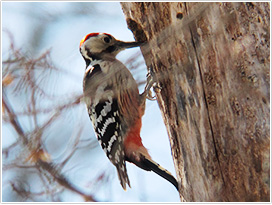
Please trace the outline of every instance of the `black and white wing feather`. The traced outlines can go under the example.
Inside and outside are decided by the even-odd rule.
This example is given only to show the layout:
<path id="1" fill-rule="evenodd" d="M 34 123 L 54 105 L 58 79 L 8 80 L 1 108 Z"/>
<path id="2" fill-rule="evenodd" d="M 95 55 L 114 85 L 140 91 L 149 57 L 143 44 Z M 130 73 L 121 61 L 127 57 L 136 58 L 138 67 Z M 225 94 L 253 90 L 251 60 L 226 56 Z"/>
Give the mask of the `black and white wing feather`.
<path id="1" fill-rule="evenodd" d="M 88 90 L 88 85 L 84 85 L 84 92 L 85 98 L 91 97 L 89 106 L 87 103 L 89 116 L 93 124 L 94 129 L 99 142 L 110 161 L 116 166 L 118 174 L 122 187 L 126 190 L 126 184 L 130 185 L 129 179 L 128 179 L 125 161 L 125 155 L 123 145 L 123 134 L 121 124 L 121 115 L 120 117 L 118 102 L 111 86 L 107 83 L 100 83 L 97 89 L 92 91 Z M 95 80 L 98 74 L 103 75 L 98 64 L 97 66 L 91 69 L 85 74 L 85 78 L 88 78 L 88 82 L 96 83 Z M 88 101 L 88 99 L 85 100 Z"/>

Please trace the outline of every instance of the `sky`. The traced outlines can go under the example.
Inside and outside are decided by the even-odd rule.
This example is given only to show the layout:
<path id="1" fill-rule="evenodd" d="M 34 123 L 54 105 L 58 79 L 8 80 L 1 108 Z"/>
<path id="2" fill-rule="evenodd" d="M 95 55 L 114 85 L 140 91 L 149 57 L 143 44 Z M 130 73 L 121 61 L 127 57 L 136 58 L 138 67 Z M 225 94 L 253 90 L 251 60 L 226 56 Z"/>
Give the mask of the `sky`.
<path id="1" fill-rule="evenodd" d="M 82 2 L 2 2 L 2 59 L 7 59 L 10 42 L 6 30 L 13 35 L 15 45 L 31 56 L 35 58 L 50 48 L 53 63 L 63 71 L 59 74 L 52 76 L 52 83 L 47 87 L 54 96 L 62 96 L 68 97 L 82 92 L 82 81 L 85 67 L 85 63 L 79 52 L 79 42 L 86 34 L 94 32 L 104 32 L 112 34 L 116 38 L 125 41 L 134 41 L 132 33 L 127 27 L 119 2 Z M 91 190 L 99 201 L 126 202 L 179 202 L 179 195 L 174 186 L 154 173 L 143 171 L 134 165 L 127 163 L 128 174 L 130 179 L 132 188 L 125 192 L 121 187 L 114 166 L 109 162 L 100 146 L 77 157 L 67 170 L 73 167 L 73 171 L 66 173 L 70 180 L 83 190 L 90 191 L 90 184 L 86 183 L 86 177 L 96 175 L 99 170 L 106 167 L 112 172 L 110 186 L 102 186 L 96 190 Z M 170 146 L 166 130 L 156 101 L 147 101 L 146 109 L 141 134 L 143 141 L 153 159 L 176 176 L 170 150 Z M 62 120 L 57 122 L 56 127 L 68 127 L 72 124 L 84 124 L 82 133 L 86 139 L 94 138 L 93 128 L 88 118 L 86 107 L 82 102 L 79 107 L 68 113 Z M 57 162 L 60 155 L 64 153 L 66 149 L 59 149 L 59 145 L 73 140 L 71 132 L 79 131 L 66 129 L 58 133 L 47 133 L 46 144 L 48 152 Z M 12 189 L 5 184 L 12 179 L 13 174 L 6 172 L 2 174 L 2 201 L 13 201 Z M 14 141 L 15 137 L 12 128 L 3 122 L 2 137 L 2 148 L 6 147 Z M 138 69 L 131 72 L 137 80 L 145 80 L 146 70 L 143 58 L 139 56 L 137 60 L 141 64 Z M 79 195 L 69 192 L 64 192 L 61 197 L 62 202 L 80 202 L 85 201 Z M 116 57 L 125 64 L 128 58 L 139 53 L 140 49 L 134 48 L 121 53 Z M 10 98 L 19 110 L 24 108 L 24 103 L 17 101 L 27 94 L 21 93 L 20 98 L 9 93 Z M 26 128 L 31 128 L 22 117 L 22 122 Z M 48 106 L 45 102 L 41 102 L 39 106 Z M 142 85 L 140 91 L 144 90 Z M 49 202 L 49 199 L 42 199 Z M 61 136 L 56 139 L 56 135 Z M 43 120 L 41 116 L 40 123 Z"/>

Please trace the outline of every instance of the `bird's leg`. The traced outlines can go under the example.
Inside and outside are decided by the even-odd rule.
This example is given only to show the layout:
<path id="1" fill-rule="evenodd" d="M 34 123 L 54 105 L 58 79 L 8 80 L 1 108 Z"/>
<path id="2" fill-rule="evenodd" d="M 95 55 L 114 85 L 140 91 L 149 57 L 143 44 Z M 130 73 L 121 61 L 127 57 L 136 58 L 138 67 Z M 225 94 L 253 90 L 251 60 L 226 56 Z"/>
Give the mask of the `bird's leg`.
<path id="1" fill-rule="evenodd" d="M 151 88 L 152 88 L 155 83 L 154 79 L 151 74 L 150 71 L 147 74 L 147 81 L 144 91 L 141 95 L 143 98 L 146 98 L 150 100 L 155 100 L 155 96 L 152 96 Z"/>
<path id="2" fill-rule="evenodd" d="M 156 100 L 155 96 L 152 96 L 152 93 L 150 89 L 152 88 L 152 87 L 156 89 L 157 90 L 162 88 L 158 85 L 157 79 L 154 74 L 152 70 L 150 68 L 149 70 L 146 77 L 147 77 L 147 81 L 144 91 L 141 95 L 141 96 L 144 101 L 146 97 L 147 99 L 152 100 Z"/>
<path id="3" fill-rule="evenodd" d="M 151 69 L 150 68 L 147 74 L 147 82 L 143 93 L 141 94 L 140 95 L 140 105 L 142 109 L 142 115 L 144 114 L 145 110 L 145 105 L 146 99 L 152 100 L 152 101 L 156 100 L 156 97 L 151 95 L 153 94 L 152 93 L 150 89 L 153 87 L 153 88 L 157 93 L 159 89 L 160 91 L 161 89 L 161 88 L 158 84 L 157 79 Z"/>

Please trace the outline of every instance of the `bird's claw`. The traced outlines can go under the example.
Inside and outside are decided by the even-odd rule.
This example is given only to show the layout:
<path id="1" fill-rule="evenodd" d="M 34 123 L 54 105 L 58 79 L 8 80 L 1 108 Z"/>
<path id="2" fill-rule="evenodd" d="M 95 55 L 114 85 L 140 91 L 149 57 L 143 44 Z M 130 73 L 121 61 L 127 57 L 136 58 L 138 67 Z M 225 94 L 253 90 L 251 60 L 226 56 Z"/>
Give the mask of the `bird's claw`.
<path id="1" fill-rule="evenodd" d="M 153 101 L 156 100 L 156 96 L 152 96 L 152 93 L 150 89 L 153 87 L 153 88 L 156 93 L 160 91 L 161 89 L 161 88 L 158 83 L 156 78 L 151 69 L 150 68 L 146 76 L 147 77 L 147 81 L 144 92 L 143 91 L 143 96 L 144 94 L 146 98 Z"/>
<path id="2" fill-rule="evenodd" d="M 156 96 L 152 96 L 152 94 L 151 90 L 149 90 L 146 97 L 148 100 L 155 101 L 156 100 Z"/>

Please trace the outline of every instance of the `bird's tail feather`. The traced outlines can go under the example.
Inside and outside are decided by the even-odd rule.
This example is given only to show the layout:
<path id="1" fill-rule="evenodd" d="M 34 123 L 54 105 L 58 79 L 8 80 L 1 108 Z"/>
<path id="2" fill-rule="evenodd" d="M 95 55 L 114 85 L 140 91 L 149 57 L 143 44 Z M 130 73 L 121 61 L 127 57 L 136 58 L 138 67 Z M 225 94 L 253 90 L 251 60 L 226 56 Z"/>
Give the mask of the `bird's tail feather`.
<path id="1" fill-rule="evenodd" d="M 167 170 L 165 169 L 157 163 L 155 162 L 151 159 L 149 159 L 142 155 L 142 162 L 153 171 L 171 183 L 175 186 L 177 190 L 179 190 L 178 185 L 178 183 L 174 176 Z"/>
<path id="2" fill-rule="evenodd" d="M 129 179 L 128 177 L 126 168 L 125 164 L 122 166 L 116 166 L 118 175 L 120 182 L 120 183 L 125 191 L 126 189 L 126 184 L 128 184 L 129 188 L 130 186 L 131 188 Z"/>

